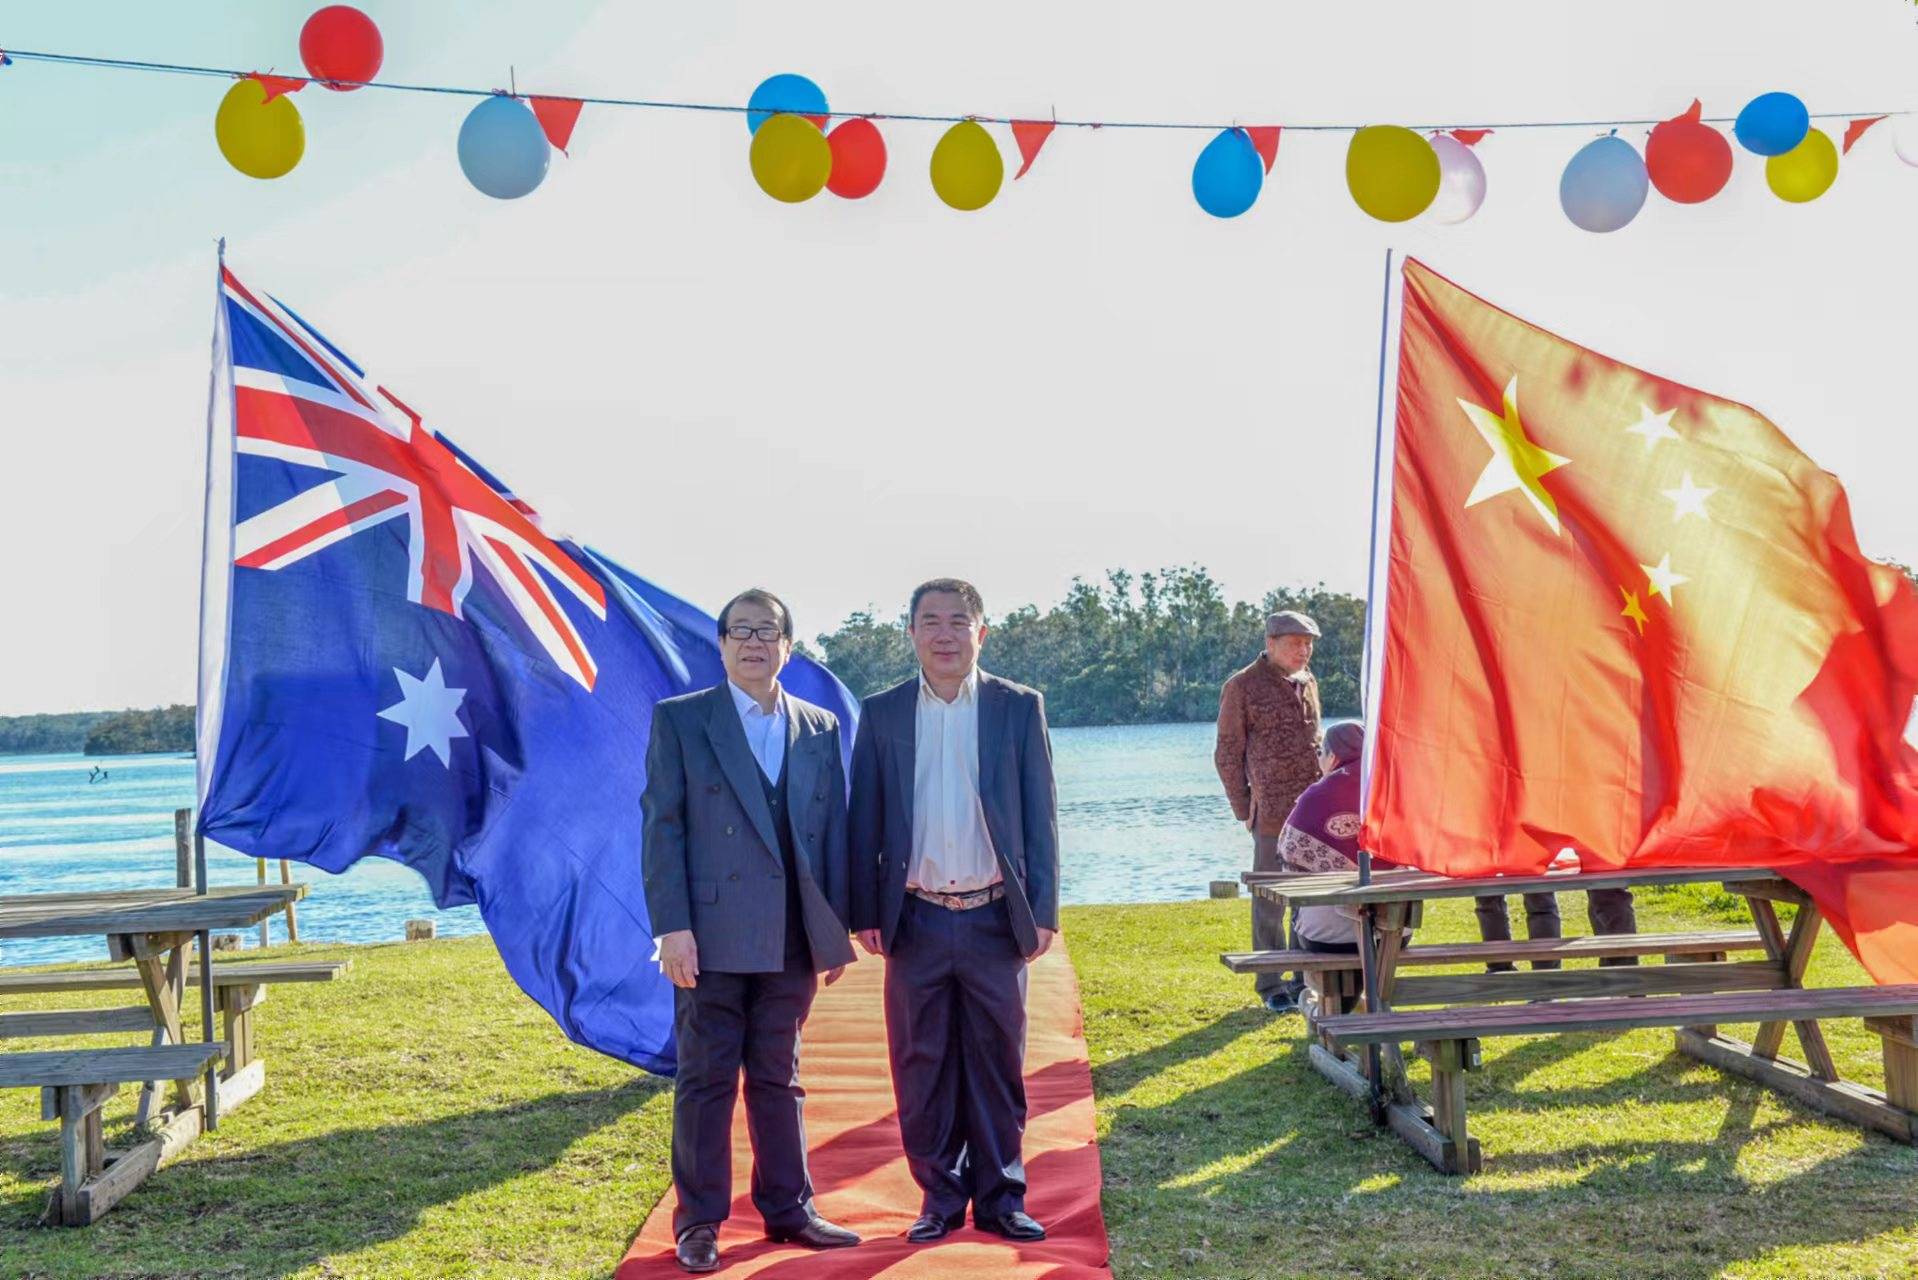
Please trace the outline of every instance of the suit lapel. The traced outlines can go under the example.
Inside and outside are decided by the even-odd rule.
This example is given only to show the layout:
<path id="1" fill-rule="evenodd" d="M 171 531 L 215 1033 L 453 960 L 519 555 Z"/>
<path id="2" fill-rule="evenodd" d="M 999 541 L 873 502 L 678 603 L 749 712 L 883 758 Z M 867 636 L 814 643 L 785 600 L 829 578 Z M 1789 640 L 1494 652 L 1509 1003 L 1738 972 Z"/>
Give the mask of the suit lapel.
<path id="1" fill-rule="evenodd" d="M 909 839 L 914 827 L 914 803 L 916 784 L 916 733 L 917 711 L 920 694 L 919 677 L 915 677 L 910 683 L 902 687 L 890 734 L 897 767 L 901 805 L 905 829 Z"/>
<path id="2" fill-rule="evenodd" d="M 808 730 L 803 732 L 798 714 L 790 699 L 782 693 L 787 719 L 787 737 L 785 761 L 788 801 L 788 821 L 802 857 L 806 856 L 806 844 L 798 838 L 802 828 L 802 814 L 808 812 L 812 803 L 817 763 L 813 743 L 821 736 Z"/>
<path id="3" fill-rule="evenodd" d="M 758 765 L 752 754 L 728 685 L 723 683 L 714 690 L 707 725 L 708 735 L 718 760 L 737 797 L 772 856 L 778 859 L 780 846 Z"/>
<path id="4" fill-rule="evenodd" d="M 1007 720 L 1006 693 L 1004 686 L 984 672 L 979 672 L 976 692 L 978 700 L 978 731 L 977 735 L 979 791 L 982 799 L 990 793 L 990 785 L 996 774 L 999 762 L 1004 753 L 1000 748 Z"/>

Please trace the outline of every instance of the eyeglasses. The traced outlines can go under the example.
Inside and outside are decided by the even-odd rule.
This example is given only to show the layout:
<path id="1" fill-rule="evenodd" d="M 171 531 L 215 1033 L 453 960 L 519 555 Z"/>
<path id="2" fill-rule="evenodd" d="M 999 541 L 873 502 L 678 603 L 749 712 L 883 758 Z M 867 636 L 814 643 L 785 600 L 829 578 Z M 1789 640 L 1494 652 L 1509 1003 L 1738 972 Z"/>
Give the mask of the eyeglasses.
<path id="1" fill-rule="evenodd" d="M 771 624 L 754 627 L 741 624 L 728 627 L 726 634 L 733 640 L 742 642 L 755 638 L 766 643 L 772 643 L 783 636 L 783 628 Z"/>

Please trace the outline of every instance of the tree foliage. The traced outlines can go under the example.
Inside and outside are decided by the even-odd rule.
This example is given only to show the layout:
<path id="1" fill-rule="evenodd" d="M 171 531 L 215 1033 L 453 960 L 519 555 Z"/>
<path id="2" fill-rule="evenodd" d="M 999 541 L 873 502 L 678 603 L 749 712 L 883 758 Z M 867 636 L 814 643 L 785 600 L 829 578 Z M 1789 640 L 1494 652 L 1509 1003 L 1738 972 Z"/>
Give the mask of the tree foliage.
<path id="1" fill-rule="evenodd" d="M 1027 604 L 993 619 L 982 664 L 995 673 L 1044 690 L 1052 723 L 1064 726 L 1210 720 L 1216 716 L 1223 680 L 1262 652 L 1264 615 L 1274 610 L 1295 609 L 1313 617 L 1323 631 L 1313 662 L 1326 715 L 1356 715 L 1360 700 L 1359 665 L 1363 645 L 1364 601 L 1320 586 L 1269 591 L 1259 602 L 1227 602 L 1216 580 L 1201 566 L 1176 566 L 1153 573 L 1108 572 L 1100 585 L 1075 579 L 1065 599 L 1046 612 Z M 903 617 L 888 622 L 863 611 L 817 640 L 832 671 L 861 697 L 911 676 L 916 663 Z"/>
<path id="2" fill-rule="evenodd" d="M 70 753 L 82 751 L 88 733 L 95 725 L 109 716 L 109 712 L 71 712 L 0 717 L 0 754 Z"/>
<path id="3" fill-rule="evenodd" d="M 128 710 L 108 716 L 92 727 L 86 736 L 83 750 L 88 756 L 156 752 L 193 751 L 195 746 L 194 709 L 191 705 L 175 705 L 144 710 Z"/>

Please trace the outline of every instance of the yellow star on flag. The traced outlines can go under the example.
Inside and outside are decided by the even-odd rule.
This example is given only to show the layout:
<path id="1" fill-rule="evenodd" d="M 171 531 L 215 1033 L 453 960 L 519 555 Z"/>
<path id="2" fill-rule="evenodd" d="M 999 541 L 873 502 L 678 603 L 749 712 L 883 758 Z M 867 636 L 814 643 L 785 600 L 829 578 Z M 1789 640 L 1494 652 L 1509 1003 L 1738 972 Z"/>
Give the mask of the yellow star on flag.
<path id="1" fill-rule="evenodd" d="M 1696 486 L 1689 472 L 1685 472 L 1680 488 L 1660 491 L 1675 503 L 1674 521 L 1680 521 L 1687 515 L 1696 515 L 1708 521 L 1710 517 L 1705 508 L 1705 500 L 1717 489 Z"/>
<path id="2" fill-rule="evenodd" d="M 1669 553 L 1663 555 L 1656 566 L 1640 564 L 1646 574 L 1651 594 L 1664 596 L 1670 603 L 1673 599 L 1673 591 L 1676 586 L 1689 581 L 1687 577 L 1674 573 L 1669 564 Z"/>
<path id="3" fill-rule="evenodd" d="M 1505 492 L 1520 489 L 1556 535 L 1561 531 L 1555 501 L 1541 484 L 1542 477 L 1571 460 L 1540 448 L 1526 436 L 1517 404 L 1517 375 L 1512 376 L 1503 394 L 1502 413 L 1496 416 L 1483 407 L 1459 398 L 1460 407 L 1493 452 L 1464 505 L 1468 508 Z"/>
<path id="4" fill-rule="evenodd" d="M 1677 407 L 1656 413 L 1641 402 L 1641 417 L 1638 422 L 1627 427 L 1626 431 L 1643 436 L 1648 452 L 1662 439 L 1677 440 L 1681 438 L 1670 424 Z"/>
<path id="5" fill-rule="evenodd" d="M 1620 590 L 1626 606 L 1619 613 L 1634 621 L 1639 634 L 1643 635 L 1649 618 L 1642 609 L 1637 595 L 1621 586 Z"/>

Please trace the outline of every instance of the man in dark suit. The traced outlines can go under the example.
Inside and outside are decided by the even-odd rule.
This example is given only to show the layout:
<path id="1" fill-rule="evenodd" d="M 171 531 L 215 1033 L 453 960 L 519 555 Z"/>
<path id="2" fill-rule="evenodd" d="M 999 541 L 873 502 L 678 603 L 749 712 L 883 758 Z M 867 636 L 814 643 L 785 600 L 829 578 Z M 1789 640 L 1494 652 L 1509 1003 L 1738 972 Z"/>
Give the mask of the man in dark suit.
<path id="1" fill-rule="evenodd" d="M 977 656 L 987 634 L 980 593 L 963 580 L 935 579 L 914 590 L 908 624 L 921 669 L 911 680 L 864 700 L 854 751 L 850 844 L 853 924 L 866 951 L 886 955 L 885 1010 L 902 1145 L 922 1194 L 921 1214 L 907 1234 L 915 1243 L 938 1240 L 963 1223 L 969 1202 L 976 1227 L 1016 1240 L 1042 1240 L 1045 1229 L 1024 1212 L 1026 1185 L 1021 1148 L 1027 1108 L 1023 1077 L 1026 965 L 1049 949 L 1059 925 L 1056 802 L 1050 745 L 1041 694 L 978 670 Z"/>
<path id="2" fill-rule="evenodd" d="M 690 1272 L 718 1267 L 717 1232 L 731 1205 L 731 1121 L 742 1067 L 754 1157 L 751 1195 L 771 1240 L 824 1248 L 857 1244 L 860 1237 L 817 1216 L 808 1172 L 798 1073 L 799 1034 L 823 971 L 829 984 L 854 957 L 850 943 L 845 778 L 837 720 L 831 713 L 785 693 L 776 678 L 792 652 L 791 611 L 769 592 L 751 589 L 730 601 L 717 620 L 727 681 L 716 688 L 659 702 L 654 712 L 644 795 L 643 877 L 661 965 L 676 987 L 675 1028 L 678 1054 L 672 1146 L 678 1264 Z"/>

